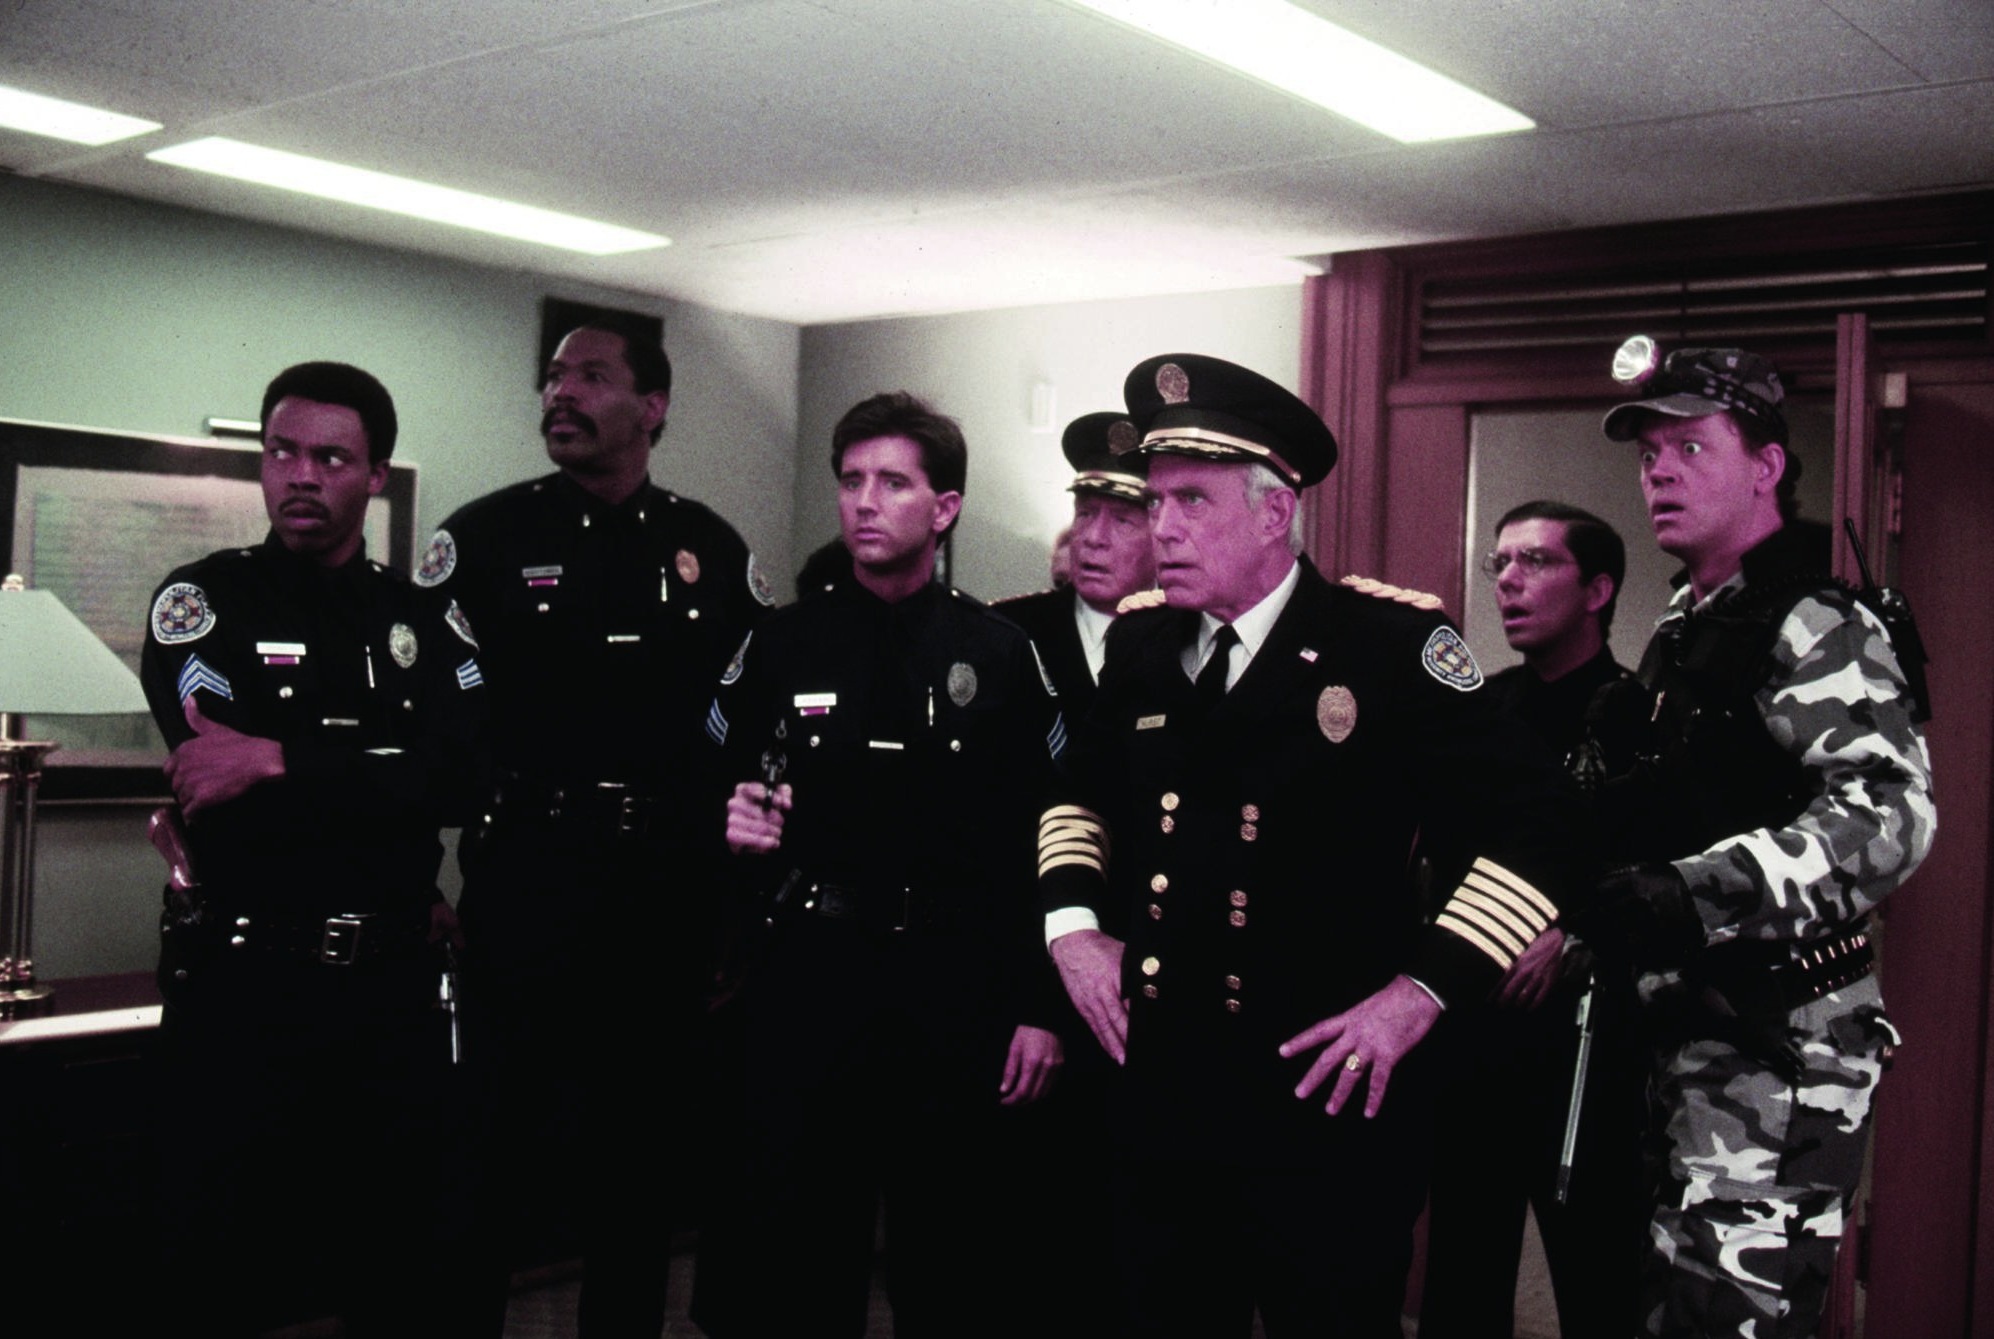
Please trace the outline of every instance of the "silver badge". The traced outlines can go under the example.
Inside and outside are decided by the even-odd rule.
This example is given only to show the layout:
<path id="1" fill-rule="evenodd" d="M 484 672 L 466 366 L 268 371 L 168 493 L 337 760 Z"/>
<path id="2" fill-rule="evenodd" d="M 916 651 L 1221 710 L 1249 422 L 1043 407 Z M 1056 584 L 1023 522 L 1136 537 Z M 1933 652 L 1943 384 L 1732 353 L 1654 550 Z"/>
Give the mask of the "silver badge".
<path id="1" fill-rule="evenodd" d="M 977 676 L 973 667 L 964 662 L 956 662 L 950 668 L 947 678 L 947 692 L 952 702 L 959 707 L 965 707 L 974 699 L 978 686 Z"/>
<path id="2" fill-rule="evenodd" d="M 417 640 L 415 632 L 406 624 L 398 622 L 391 626 L 389 634 L 389 651 L 396 664 L 403 669 L 411 669 L 417 658 Z"/>

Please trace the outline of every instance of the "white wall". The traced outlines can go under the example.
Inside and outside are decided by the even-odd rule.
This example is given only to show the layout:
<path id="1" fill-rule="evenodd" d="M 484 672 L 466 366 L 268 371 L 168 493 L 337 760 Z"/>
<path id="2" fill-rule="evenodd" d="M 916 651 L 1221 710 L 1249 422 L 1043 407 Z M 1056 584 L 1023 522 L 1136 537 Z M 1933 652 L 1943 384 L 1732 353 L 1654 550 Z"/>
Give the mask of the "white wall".
<path id="1" fill-rule="evenodd" d="M 789 570 L 800 331 L 795 326 L 515 272 L 464 265 L 20 178 L 0 178 L 0 415 L 116 429 L 199 435 L 206 416 L 255 418 L 267 379 L 288 363 L 318 357 L 353 362 L 378 374 L 395 396 L 402 427 L 396 457 L 418 464 L 420 535 L 458 505 L 504 483 L 545 472 L 535 389 L 540 299 L 548 294 L 662 315 L 676 371 L 670 424 L 652 470 L 659 483 L 709 503 L 736 524 L 773 573 Z M 43 810 L 36 948 L 42 974 L 52 977 L 135 970 L 154 959 L 160 864 L 142 838 L 143 809 L 96 808 Z"/>
<path id="2" fill-rule="evenodd" d="M 1060 305 L 810 327 L 803 334 L 795 551 L 800 556 L 837 533 L 836 492 L 828 463 L 832 426 L 851 405 L 876 392 L 906 388 L 962 421 L 970 452 L 965 511 L 954 540 L 954 584 L 985 600 L 1044 588 L 1051 541 L 1070 517 L 1070 471 L 1059 451 L 1059 430 L 1081 413 L 1122 408 L 1121 385 L 1128 370 L 1152 354 L 1184 351 L 1221 356 L 1252 367 L 1293 390 L 1298 384 L 1301 335 L 1301 285 L 1236 292 Z M 1050 430 L 1031 430 L 1033 387 L 1041 382 L 1054 389 Z"/>

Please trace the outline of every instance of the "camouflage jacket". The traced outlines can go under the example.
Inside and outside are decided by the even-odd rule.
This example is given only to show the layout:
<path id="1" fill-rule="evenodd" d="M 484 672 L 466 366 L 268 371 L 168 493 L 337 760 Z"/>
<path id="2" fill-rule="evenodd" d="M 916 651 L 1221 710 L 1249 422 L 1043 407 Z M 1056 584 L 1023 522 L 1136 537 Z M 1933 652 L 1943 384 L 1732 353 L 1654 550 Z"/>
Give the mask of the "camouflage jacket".
<path id="1" fill-rule="evenodd" d="M 1736 940 L 1805 940 L 1827 934 L 1868 912 L 1912 873 L 1928 851 L 1937 826 L 1929 754 L 1923 733 L 1908 716 L 1905 680 L 1882 623 L 1848 592 L 1820 583 L 1789 605 L 1772 638 L 1765 674 L 1750 700 L 1772 744 L 1792 761 L 1801 780 L 1799 811 L 1789 820 L 1743 830 L 1672 862 L 1686 881 L 1711 946 Z M 1756 549 L 1741 572 L 1693 607 L 1689 585 L 1680 587 L 1656 629 L 1659 640 L 1768 576 Z M 1779 536 L 1760 548 L 1777 548 Z"/>

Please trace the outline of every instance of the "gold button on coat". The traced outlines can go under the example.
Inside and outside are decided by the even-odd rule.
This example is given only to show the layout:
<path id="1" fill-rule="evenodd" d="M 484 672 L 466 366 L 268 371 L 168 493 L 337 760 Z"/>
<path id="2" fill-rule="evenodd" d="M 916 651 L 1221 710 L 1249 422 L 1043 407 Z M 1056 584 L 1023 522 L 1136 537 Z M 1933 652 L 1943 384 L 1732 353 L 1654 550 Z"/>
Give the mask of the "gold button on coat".
<path id="1" fill-rule="evenodd" d="M 1145 958 L 1141 964 L 1141 972 L 1147 976 L 1156 976 L 1160 971 L 1161 964 L 1159 958 L 1155 956 L 1150 956 Z"/>
<path id="2" fill-rule="evenodd" d="M 1242 927 L 1246 924 L 1247 918 L 1245 912 L 1241 910 L 1234 910 L 1229 913 L 1228 919 L 1231 925 L 1235 927 Z"/>
<path id="3" fill-rule="evenodd" d="M 1166 875 L 1159 873 L 1151 877 L 1150 886 L 1153 893 L 1161 894 L 1167 891 L 1169 886 L 1169 881 Z"/>
<path id="4" fill-rule="evenodd" d="M 1167 792 L 1162 795 L 1160 802 L 1162 808 L 1166 811 L 1174 811 L 1180 805 L 1180 798 L 1175 792 Z"/>
<path id="5" fill-rule="evenodd" d="M 1248 905 L 1248 895 L 1242 890 L 1233 890 L 1229 896 L 1229 902 L 1232 907 L 1243 908 Z"/>
<path id="6" fill-rule="evenodd" d="M 1249 803 L 1241 807 L 1241 818 L 1248 823 L 1257 823 L 1262 815 L 1258 805 Z"/>
<path id="7" fill-rule="evenodd" d="M 1158 998 L 1158 989 L 1154 984 L 1146 983 L 1142 987 L 1142 993 L 1145 998 L 1152 1000 Z"/>

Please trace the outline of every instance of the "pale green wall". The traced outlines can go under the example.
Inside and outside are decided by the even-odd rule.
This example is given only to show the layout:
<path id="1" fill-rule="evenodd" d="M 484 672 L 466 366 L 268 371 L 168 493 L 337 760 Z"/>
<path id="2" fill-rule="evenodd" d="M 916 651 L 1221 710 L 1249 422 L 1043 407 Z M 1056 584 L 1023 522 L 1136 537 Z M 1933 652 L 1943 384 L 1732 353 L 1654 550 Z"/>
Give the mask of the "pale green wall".
<path id="1" fill-rule="evenodd" d="M 540 298 L 548 294 L 662 314 L 676 373 L 670 426 L 653 467 L 659 482 L 707 502 L 735 523 L 774 573 L 789 570 L 800 333 L 797 327 L 516 272 L 470 266 L 18 178 L 0 180 L 0 416 L 198 436 L 205 416 L 255 418 L 264 384 L 283 365 L 313 357 L 351 361 L 378 374 L 395 395 L 403 429 L 396 457 L 417 463 L 422 533 L 455 507 L 499 485 L 545 471 L 533 382 Z M 41 973 L 53 977 L 138 969 L 153 961 L 160 865 L 142 838 L 142 809 L 44 809 L 36 945 Z"/>
<path id="2" fill-rule="evenodd" d="M 804 554 L 837 532 L 836 494 L 829 468 L 829 437 L 838 418 L 855 402 L 878 391 L 906 388 L 962 421 L 970 453 L 964 515 L 955 535 L 955 583 L 985 600 L 1044 588 L 1051 541 L 1070 517 L 1070 471 L 1059 451 L 1059 428 L 1082 413 L 1121 408 L 1122 382 L 1129 369 L 1152 354 L 1202 352 L 1241 362 L 1292 389 L 1298 385 L 1301 335 L 1301 285 L 1218 293 L 1082 303 L 810 327 L 803 334 L 800 461 L 797 477 L 795 553 Z M 1032 387 L 1041 382 L 1054 389 L 1051 431 L 1031 429 Z"/>

